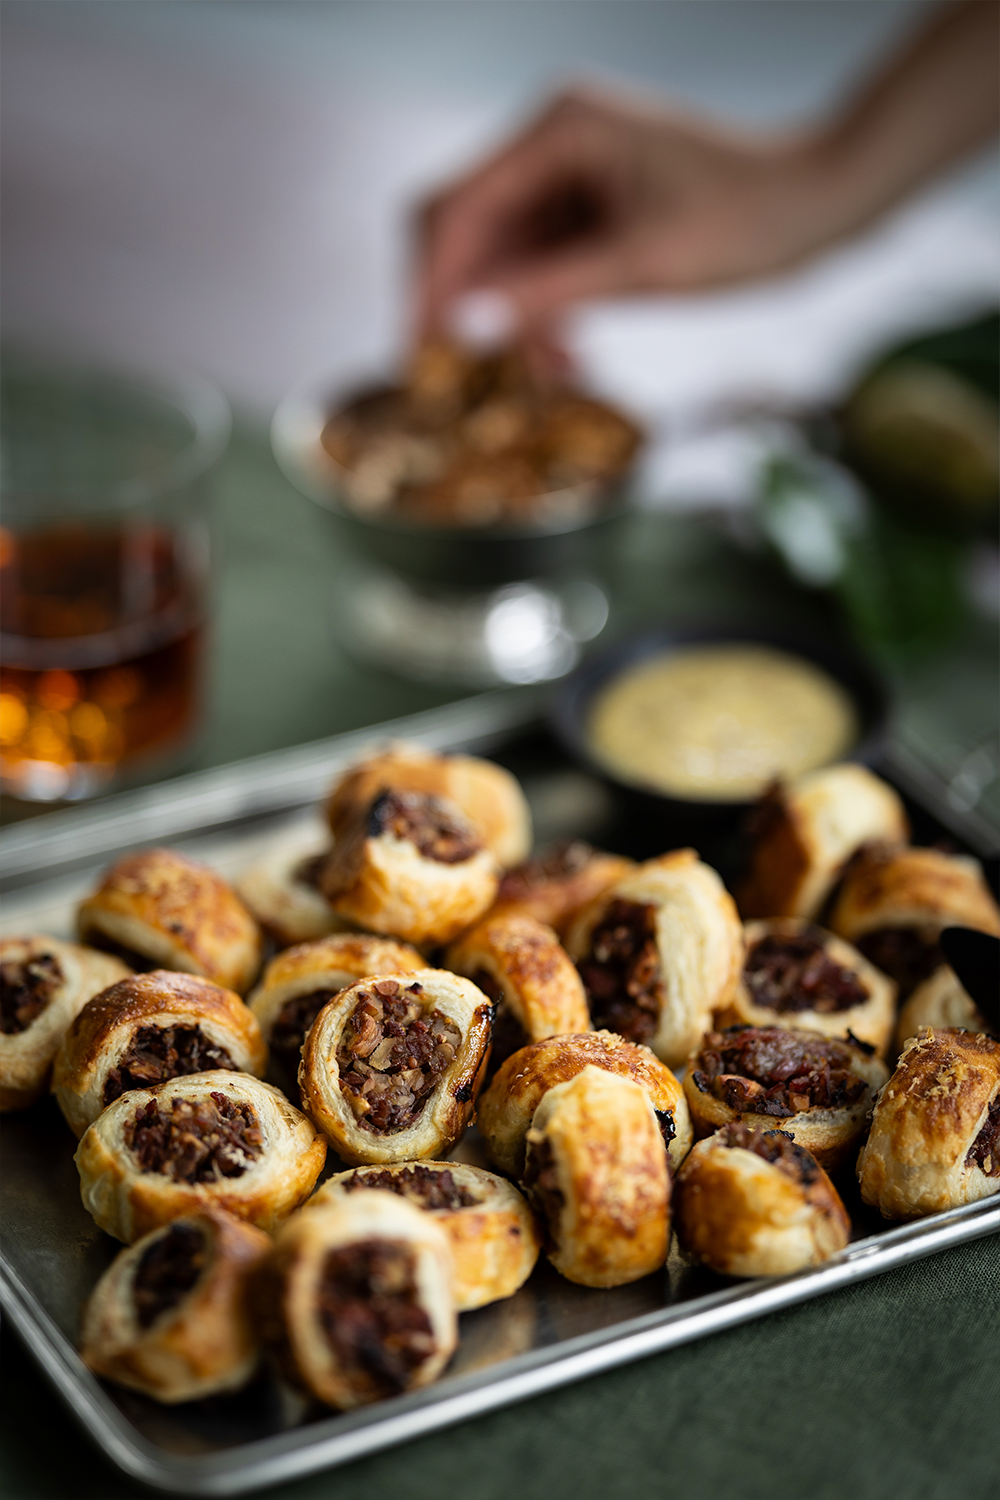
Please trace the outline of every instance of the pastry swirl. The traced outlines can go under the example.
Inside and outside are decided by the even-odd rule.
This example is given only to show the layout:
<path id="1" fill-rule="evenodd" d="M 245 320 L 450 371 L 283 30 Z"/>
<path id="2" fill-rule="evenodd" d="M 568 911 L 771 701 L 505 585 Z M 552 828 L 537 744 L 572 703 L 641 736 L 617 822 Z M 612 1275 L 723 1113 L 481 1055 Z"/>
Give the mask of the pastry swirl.
<path id="1" fill-rule="evenodd" d="M 335 783 L 326 805 L 327 818 L 335 837 L 340 838 L 353 822 L 360 806 L 367 806 L 380 791 L 389 788 L 425 794 L 445 799 L 458 807 L 503 868 L 513 867 L 526 859 L 532 844 L 531 812 L 519 783 L 507 770 L 492 762 L 472 756 L 434 754 L 415 744 L 397 742 L 358 763 Z"/>
<path id="2" fill-rule="evenodd" d="M 648 1094 L 673 1166 L 677 1168 L 689 1149 L 694 1136 L 684 1090 L 672 1072 L 648 1048 L 632 1044 L 611 1032 L 587 1032 L 579 1034 L 550 1038 L 521 1049 L 504 1063 L 478 1101 L 477 1123 L 491 1160 L 506 1174 L 519 1178 L 523 1173 L 526 1136 L 535 1111 L 548 1090 L 577 1076 L 585 1067 L 593 1066 L 635 1082 Z"/>
<path id="3" fill-rule="evenodd" d="M 785 1275 L 823 1262 L 850 1242 L 850 1221 L 838 1194 L 814 1156 L 783 1130 L 755 1128 L 741 1121 L 729 1123 L 695 1146 L 678 1173 L 674 1187 L 674 1218 L 681 1246 L 719 1274 L 744 1277 Z"/>
<path id="4" fill-rule="evenodd" d="M 364 1190 L 393 1191 L 430 1215 L 448 1236 L 454 1263 L 453 1293 L 457 1312 L 468 1311 L 512 1295 L 526 1281 L 539 1255 L 539 1241 L 532 1213 L 520 1192 L 507 1180 L 470 1165 L 453 1162 L 426 1161 L 382 1166 L 359 1167 L 328 1179 L 309 1202 L 308 1210 Z"/>
<path id="5" fill-rule="evenodd" d="M 633 861 L 624 857 L 595 850 L 583 840 L 570 839 L 561 842 L 537 857 L 509 870 L 500 882 L 495 909 L 520 911 L 553 928 L 561 935 L 576 914 L 635 867 Z"/>
<path id="6" fill-rule="evenodd" d="M 589 1030 L 589 1014 L 580 976 L 553 931 L 531 916 L 515 910 L 499 910 L 486 917 L 447 951 L 448 968 L 471 979 L 496 1004 L 491 1065 L 494 1070 L 523 1045 L 552 1036 Z"/>
<path id="7" fill-rule="evenodd" d="M 1000 1042 L 981 1034 L 950 1029 L 925 1031 L 909 1042 L 875 1104 L 869 1137 L 857 1161 L 863 1201 L 877 1208 L 885 1219 L 909 1219 L 974 1202 L 1000 1191 Z"/>
<path id="8" fill-rule="evenodd" d="M 712 1013 L 729 1001 L 738 980 L 743 956 L 743 935 L 733 902 L 716 872 L 699 860 L 694 850 L 678 850 L 635 868 L 577 916 L 567 932 L 566 945 L 582 976 L 594 1028 L 617 1031 L 631 1041 L 648 1045 L 669 1067 L 679 1067 L 710 1024 Z"/>
<path id="9" fill-rule="evenodd" d="M 570 1280 L 590 1287 L 611 1287 L 631 1282 L 657 1269 L 666 1260 L 669 1232 L 670 1173 L 658 1123 L 647 1093 L 631 1080 L 588 1064 L 577 1076 L 548 1090 L 535 1111 L 527 1137 L 523 1186 L 544 1227 L 546 1252 L 555 1268 Z"/>
<path id="10" fill-rule="evenodd" d="M 861 764 L 841 763 L 811 772 L 787 784 L 777 784 L 765 795 L 754 814 L 756 829 L 750 852 L 748 872 L 738 891 L 738 905 L 744 918 L 817 917 L 846 864 L 861 846 L 873 840 L 902 844 L 909 838 L 908 822 L 898 793 Z"/>
<path id="11" fill-rule="evenodd" d="M 432 1217 L 395 1194 L 373 1191 L 355 1193 L 297 1215 L 282 1228 L 261 1279 L 257 1305 L 261 1324 L 286 1376 L 325 1404 L 347 1410 L 430 1383 L 442 1372 L 457 1343 L 456 1317 L 451 1291 L 452 1263 L 448 1237 Z"/>
<path id="12" fill-rule="evenodd" d="M 326 1159 L 326 1143 L 306 1117 L 277 1090 L 246 1074 L 216 1071 L 177 1078 L 151 1089 L 133 1090 L 110 1104 L 84 1134 L 75 1157 L 80 1176 L 82 1201 L 101 1229 L 128 1243 L 169 1220 L 204 1208 L 219 1207 L 265 1230 L 271 1230 L 309 1196 Z"/>
<path id="13" fill-rule="evenodd" d="M 236 881 L 236 892 L 252 915 L 278 948 L 320 939 L 332 933 L 351 930 L 349 922 L 334 911 L 319 888 L 320 872 L 329 855 L 329 847 L 317 848 L 315 839 L 304 844 L 300 842 L 271 851 L 250 865 Z"/>
<path id="14" fill-rule="evenodd" d="M 213 1207 L 171 1221 L 120 1252 L 92 1292 L 83 1316 L 81 1358 L 94 1373 L 165 1403 L 178 1403 L 240 1388 L 252 1377 L 260 1358 L 260 1343 L 249 1308 L 251 1280 L 271 1251 L 272 1243 L 267 1234 Z"/>
<path id="15" fill-rule="evenodd" d="M 220 1069 L 262 1075 L 267 1063 L 267 1050 L 255 1017 L 235 993 L 196 976 L 159 970 L 122 979 L 89 1001 L 64 1036 L 53 1070 L 53 1090 L 68 1124 L 79 1138 L 108 1104 L 130 1090 L 150 1087 L 177 1077 Z"/>
<path id="16" fill-rule="evenodd" d="M 942 965 L 928 978 L 915 988 L 899 1013 L 896 1031 L 896 1049 L 900 1054 L 909 1041 L 925 1029 L 941 1030 L 952 1029 L 995 1035 L 995 1029 L 986 1020 L 949 965 Z"/>
<path id="17" fill-rule="evenodd" d="M 808 1150 L 827 1171 L 839 1166 L 863 1137 L 868 1111 L 875 1093 L 887 1076 L 885 1065 L 872 1055 L 872 1049 L 854 1041 L 824 1037 L 816 1033 L 782 1028 L 737 1026 L 705 1035 L 701 1048 L 690 1057 L 683 1084 L 696 1134 L 700 1138 L 735 1120 L 757 1127 L 771 1122 Z"/>
<path id="18" fill-rule="evenodd" d="M 729 1005 L 715 1016 L 717 1028 L 738 1025 L 791 1028 L 836 1037 L 851 1036 L 872 1046 L 879 1057 L 884 1057 L 893 1033 L 896 985 L 845 941 L 802 919 L 785 919 L 747 923 L 745 927 L 746 955 L 741 980 Z"/>
<path id="19" fill-rule="evenodd" d="M 78 933 L 84 942 L 120 957 L 134 970 L 162 969 L 196 974 L 243 995 L 261 967 L 262 939 L 257 924 L 227 883 L 214 870 L 173 850 L 155 847 L 121 859 L 105 873 L 96 891 L 77 908 Z"/>
<path id="20" fill-rule="evenodd" d="M 310 943 L 299 944 L 282 952 L 267 965 L 261 982 L 248 998 L 248 1005 L 257 1018 L 282 1078 L 297 1086 L 297 1075 L 303 1041 L 320 1010 L 338 993 L 362 978 L 424 969 L 428 965 L 416 949 L 397 940 L 356 933 L 341 933 Z"/>
<path id="21" fill-rule="evenodd" d="M 66 1030 L 92 997 L 129 974 L 127 966 L 117 959 L 82 946 L 39 935 L 0 938 L 0 1112 L 13 1111 L 31 1106 L 46 1090 L 52 1064 Z"/>
<path id="22" fill-rule="evenodd" d="M 1000 936 L 1000 912 L 976 860 L 928 848 L 898 848 L 876 844 L 861 851 L 846 872 L 830 918 L 830 928 L 858 948 L 867 959 L 897 982 L 901 1001 L 944 962 L 938 939 L 944 926 L 962 925 Z"/>
<path id="23" fill-rule="evenodd" d="M 470 1119 L 487 1060 L 494 1006 L 470 981 L 444 971 L 427 969 L 361 981 L 342 991 L 322 1009 L 303 1043 L 299 1080 L 304 1107 L 344 1161 L 356 1165 L 410 1161 L 443 1154 L 458 1139 Z"/>
<path id="24" fill-rule="evenodd" d="M 384 789 L 369 803 L 358 806 L 322 870 L 320 887 L 337 912 L 365 928 L 418 944 L 439 944 L 449 941 L 483 914 L 495 897 L 498 876 L 495 858 L 458 806 L 442 798 L 419 792 Z"/>

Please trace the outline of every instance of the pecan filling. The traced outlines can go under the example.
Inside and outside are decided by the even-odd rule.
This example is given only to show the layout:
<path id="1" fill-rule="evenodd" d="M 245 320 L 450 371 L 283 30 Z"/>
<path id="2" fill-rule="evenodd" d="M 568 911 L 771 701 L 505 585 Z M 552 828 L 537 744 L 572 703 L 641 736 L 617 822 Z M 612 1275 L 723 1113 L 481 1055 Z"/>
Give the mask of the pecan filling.
<path id="1" fill-rule="evenodd" d="M 225 1094 L 213 1091 L 207 1098 L 192 1100 L 173 1097 L 167 1112 L 157 1100 L 150 1100 L 124 1127 L 125 1142 L 143 1172 L 158 1172 L 179 1182 L 206 1183 L 241 1176 L 263 1152 L 263 1133 L 251 1104 L 231 1101 Z"/>
<path id="2" fill-rule="evenodd" d="M 499 902 L 523 900 L 534 891 L 550 882 L 570 878 L 584 869 L 593 856 L 594 850 L 589 844 L 581 840 L 566 840 L 556 845 L 542 856 L 524 863 L 507 872 L 502 879 L 497 898 Z"/>
<path id="3" fill-rule="evenodd" d="M 929 927 L 885 927 L 866 933 L 857 940 L 855 945 L 869 961 L 895 981 L 899 987 L 899 999 L 903 1000 L 925 979 L 945 962 L 939 941 L 938 929 Z"/>
<path id="4" fill-rule="evenodd" d="M 87 945 L 111 956 L 118 958 L 136 973 L 150 972 L 162 966 L 159 961 L 121 943 L 97 929 L 92 928 L 86 934 L 84 940 Z"/>
<path id="5" fill-rule="evenodd" d="M 546 1252 L 551 1253 L 557 1246 L 556 1234 L 565 1202 L 564 1194 L 559 1186 L 554 1158 L 550 1142 L 544 1136 L 541 1140 L 529 1142 L 526 1157 L 524 1177 L 522 1185 L 526 1196 L 540 1219 Z"/>
<path id="6" fill-rule="evenodd" d="M 780 1169 L 805 1186 L 818 1179 L 820 1168 L 811 1154 L 796 1144 L 791 1136 L 785 1131 L 756 1129 L 742 1121 L 734 1121 L 722 1127 L 715 1137 L 728 1148 L 741 1148 L 752 1152 Z"/>
<path id="7" fill-rule="evenodd" d="M 296 1077 L 303 1043 L 320 1011 L 339 991 L 332 989 L 322 989 L 290 998 L 283 1006 L 273 1026 L 269 1042 L 270 1055 L 292 1078 Z"/>
<path id="8" fill-rule="evenodd" d="M 789 935 L 767 935 L 753 946 L 746 961 L 743 978 L 753 1001 L 757 1006 L 783 1013 L 811 1010 L 824 1014 L 847 1010 L 866 1001 L 869 993 L 855 972 L 830 958 L 821 941 L 804 933 Z"/>
<path id="9" fill-rule="evenodd" d="M 207 1263 L 208 1250 L 203 1232 L 195 1226 L 180 1221 L 175 1223 L 144 1252 L 136 1269 L 133 1284 L 133 1297 L 137 1321 L 143 1329 L 149 1328 L 160 1315 L 176 1306 L 195 1285 Z"/>
<path id="10" fill-rule="evenodd" d="M 521 1022 L 507 1003 L 501 986 L 494 976 L 483 969 L 479 969 L 471 976 L 473 982 L 494 1004 L 494 1017 L 489 1071 L 491 1075 L 511 1055 L 529 1043 L 531 1039 Z"/>
<path id="11" fill-rule="evenodd" d="M 978 1165 L 987 1176 L 993 1177 L 1000 1176 L 1000 1095 L 989 1105 L 987 1118 L 966 1156 L 966 1165 Z"/>
<path id="12" fill-rule="evenodd" d="M 395 979 L 375 980 L 368 989 L 361 992 L 337 1050 L 340 1084 L 361 1128 L 389 1134 L 409 1127 L 416 1120 L 441 1077 L 454 1061 L 463 1037 L 457 1026 L 438 1010 L 425 1008 L 422 985 L 415 982 L 404 989 Z"/>
<path id="13" fill-rule="evenodd" d="M 374 1189 L 390 1191 L 413 1201 L 426 1210 L 454 1210 L 477 1205 L 481 1199 L 455 1181 L 450 1169 L 435 1170 L 423 1165 L 392 1171 L 387 1169 L 356 1171 L 344 1182 L 345 1190 L 351 1192 L 363 1189 Z"/>
<path id="14" fill-rule="evenodd" d="M 812 1108 L 836 1108 L 854 1105 L 865 1093 L 866 1082 L 851 1071 L 851 1047 L 835 1040 L 774 1028 L 733 1027 L 722 1032 L 707 1033 L 692 1076 L 696 1087 L 735 1110 L 784 1118 Z"/>
<path id="15" fill-rule="evenodd" d="M 102 1099 L 106 1106 L 129 1090 L 152 1085 L 178 1077 L 216 1069 L 238 1071 L 228 1052 L 216 1046 L 205 1037 L 199 1026 L 149 1027 L 138 1028 L 130 1044 L 115 1067 L 108 1074 Z"/>
<path id="16" fill-rule="evenodd" d="M 385 791 L 376 798 L 371 807 L 368 819 L 368 832 L 371 837 L 386 835 L 411 842 L 423 857 L 445 864 L 454 864 L 466 861 L 480 851 L 482 843 L 469 823 L 459 812 L 432 795 L 413 792 Z"/>
<path id="17" fill-rule="evenodd" d="M 577 965 L 587 994 L 594 1029 L 606 1029 L 620 1034 L 633 1043 L 644 1043 L 655 1034 L 660 1013 L 662 990 L 655 921 L 655 906 L 616 899 L 611 902 L 602 920 L 592 931 L 590 954 Z"/>
<path id="18" fill-rule="evenodd" d="M 434 1353 L 435 1341 L 429 1317 L 417 1300 L 416 1268 L 413 1254 L 402 1244 L 372 1239 L 337 1248 L 327 1253 L 317 1291 L 317 1313 L 321 1326 L 342 1368 L 349 1376 L 362 1377 L 378 1396 L 389 1396 L 405 1389 L 421 1364 Z"/>
<path id="19" fill-rule="evenodd" d="M 0 1031 L 7 1035 L 25 1032 L 50 1004 L 64 977 L 60 964 L 54 954 L 42 953 L 21 962 L 11 961 L 0 964 Z"/>

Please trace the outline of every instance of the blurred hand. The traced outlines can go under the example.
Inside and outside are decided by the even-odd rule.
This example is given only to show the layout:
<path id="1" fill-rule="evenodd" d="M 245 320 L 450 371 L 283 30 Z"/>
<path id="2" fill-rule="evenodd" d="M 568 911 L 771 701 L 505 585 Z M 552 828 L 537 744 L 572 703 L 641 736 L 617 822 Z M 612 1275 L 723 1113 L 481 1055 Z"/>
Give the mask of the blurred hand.
<path id="1" fill-rule="evenodd" d="M 996 57 L 1000 34 L 1000 6 L 980 0 L 952 0 L 926 15 L 915 33 L 841 110 L 809 131 L 766 137 L 729 130 L 688 113 L 594 89 L 576 89 L 559 96 L 526 131 L 429 203 L 422 214 L 416 291 L 419 335 L 443 331 L 456 297 L 486 288 L 506 296 L 527 343 L 545 346 L 559 311 L 575 301 L 632 292 L 693 290 L 758 277 L 783 268 L 860 227 L 996 131 L 1000 112 Z"/>
<path id="2" fill-rule="evenodd" d="M 526 131 L 465 178 L 436 196 L 424 209 L 418 274 L 419 320 L 422 333 L 440 330 L 456 297 L 485 287 L 509 297 L 524 332 L 541 332 L 564 307 L 576 301 L 630 292 L 695 289 L 766 274 L 808 254 L 825 236 L 819 163 L 807 143 L 798 139 L 764 140 L 728 131 L 679 112 L 589 89 L 577 89 L 559 96 Z"/>

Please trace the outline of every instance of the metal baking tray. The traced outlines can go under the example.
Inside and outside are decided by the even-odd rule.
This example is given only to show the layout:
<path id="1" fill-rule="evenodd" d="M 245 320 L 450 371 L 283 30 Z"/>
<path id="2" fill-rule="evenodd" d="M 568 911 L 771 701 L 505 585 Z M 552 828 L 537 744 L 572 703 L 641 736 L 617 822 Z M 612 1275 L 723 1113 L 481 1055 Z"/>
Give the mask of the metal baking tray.
<path id="1" fill-rule="evenodd" d="M 821 1267 L 783 1278 L 732 1283 L 689 1263 L 674 1247 L 665 1270 L 630 1286 L 603 1292 L 574 1286 L 542 1263 L 515 1297 L 461 1317 L 461 1344 L 445 1378 L 429 1388 L 352 1413 L 334 1414 L 306 1402 L 265 1371 L 242 1393 L 169 1407 L 96 1380 L 75 1354 L 81 1305 L 120 1247 L 95 1226 L 81 1204 L 70 1135 L 52 1101 L 2 1122 L 4 1170 L 0 1195 L 4 1232 L 0 1287 L 3 1307 L 70 1408 L 111 1459 L 128 1474 L 154 1487 L 197 1495 L 235 1495 L 345 1462 L 504 1405 L 740 1323 L 1000 1229 L 1000 1197 L 899 1227 L 887 1227 L 847 1191 L 856 1236 L 848 1248 Z M 5 896 L 2 929 L 70 935 L 72 910 L 98 869 L 126 849 L 165 839 L 233 875 L 275 840 L 320 837 L 315 803 L 335 771 L 373 740 L 404 735 L 436 748 L 492 750 L 522 774 L 542 840 L 567 835 L 602 837 L 614 848 L 614 808 L 602 787 L 535 742 L 522 743 L 538 707 L 533 692 L 489 694 L 382 726 L 107 799 L 101 806 L 52 815 L 11 829 L 2 841 Z M 478 1161 L 474 1130 L 454 1153 Z M 964 844 L 987 854 L 973 835 Z M 931 831 L 943 828 L 931 809 Z M 947 833 L 962 836 L 951 817 Z"/>

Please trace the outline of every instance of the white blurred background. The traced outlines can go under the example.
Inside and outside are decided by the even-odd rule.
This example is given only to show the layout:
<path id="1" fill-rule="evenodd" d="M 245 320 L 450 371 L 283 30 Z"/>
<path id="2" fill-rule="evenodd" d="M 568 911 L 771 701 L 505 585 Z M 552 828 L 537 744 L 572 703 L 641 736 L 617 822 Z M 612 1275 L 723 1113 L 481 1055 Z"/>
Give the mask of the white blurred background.
<path id="1" fill-rule="evenodd" d="M 21 345 L 77 351 L 136 366 L 194 368 L 215 378 L 243 410 L 265 418 L 292 383 L 320 374 L 336 384 L 391 361 L 406 341 L 407 218 L 421 193 L 467 163 L 568 77 L 597 74 L 653 88 L 732 120 L 770 127 L 829 108 L 914 23 L 923 7 L 912 0 L 366 0 L 7 0 L 3 25 L 3 317 L 6 338 Z M 717 403 L 762 398 L 797 403 L 835 393 L 873 350 L 902 331 L 948 321 L 996 301 L 1000 287 L 1000 191 L 992 152 L 912 202 L 863 238 L 790 277 L 751 289 L 689 298 L 647 298 L 590 309 L 576 319 L 572 340 L 591 379 L 659 425 L 681 435 Z M 677 489 L 678 447 L 661 487 Z"/>

